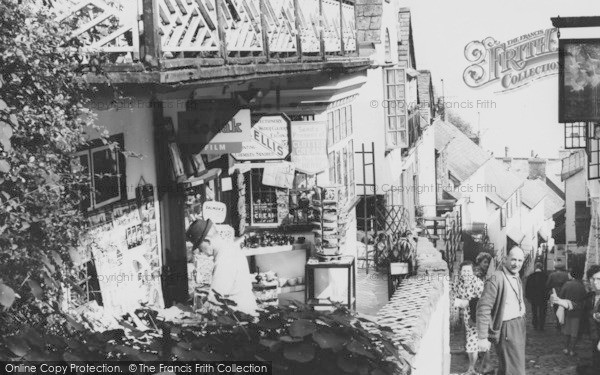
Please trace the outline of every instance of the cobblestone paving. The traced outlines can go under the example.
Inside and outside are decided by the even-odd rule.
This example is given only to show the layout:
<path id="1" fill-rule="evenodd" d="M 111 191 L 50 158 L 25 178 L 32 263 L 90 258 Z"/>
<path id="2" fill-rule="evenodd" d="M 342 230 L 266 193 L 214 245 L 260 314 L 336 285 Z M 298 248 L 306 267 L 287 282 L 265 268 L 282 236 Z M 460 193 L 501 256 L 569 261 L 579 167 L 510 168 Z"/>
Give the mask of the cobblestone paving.
<path id="1" fill-rule="evenodd" d="M 591 356 L 591 341 L 589 336 L 585 336 L 581 339 L 576 348 L 577 356 L 573 357 L 566 356 L 562 352 L 564 345 L 564 338 L 556 328 L 556 319 L 551 310 L 549 308 L 547 321 L 544 331 L 538 331 L 534 330 L 531 323 L 530 313 L 528 310 L 527 319 L 526 366 L 527 375 L 567 375 L 576 374 L 575 368 L 579 362 L 585 362 L 589 360 Z M 468 359 L 464 350 L 464 330 L 457 330 L 451 333 L 451 350 L 452 354 L 451 371 L 452 374 L 460 374 L 466 371 L 468 367 Z M 495 365 L 497 360 L 494 352 L 492 361 Z"/>

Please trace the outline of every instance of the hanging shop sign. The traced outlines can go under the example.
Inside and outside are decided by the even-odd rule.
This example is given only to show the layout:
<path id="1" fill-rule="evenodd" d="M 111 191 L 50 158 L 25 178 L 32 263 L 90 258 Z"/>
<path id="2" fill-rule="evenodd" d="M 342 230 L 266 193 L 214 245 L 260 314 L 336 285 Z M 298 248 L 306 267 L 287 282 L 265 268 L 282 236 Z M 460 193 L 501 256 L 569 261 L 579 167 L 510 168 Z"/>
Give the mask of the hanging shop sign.
<path id="1" fill-rule="evenodd" d="M 221 202 L 212 201 L 208 201 L 204 203 L 202 208 L 204 220 L 210 219 L 214 224 L 220 224 L 224 222 L 226 217 L 227 208 L 225 204 Z"/>
<path id="2" fill-rule="evenodd" d="M 327 147 L 326 138 L 327 140 L 327 123 L 324 121 L 298 121 L 291 123 L 291 128 L 292 148 L 291 155 L 292 161 L 298 171 L 308 174 L 316 174 L 324 171 L 328 168 Z"/>
<path id="3" fill-rule="evenodd" d="M 294 164 L 287 162 L 283 162 L 279 163 L 274 163 L 271 165 L 266 165 L 264 168 L 262 183 L 264 185 L 278 187 L 282 188 L 289 189 L 293 188 L 293 184 L 294 180 L 295 172 Z"/>
<path id="4" fill-rule="evenodd" d="M 210 103 L 195 106 L 189 111 L 178 113 L 178 123 L 179 127 L 178 136 L 178 142 L 182 144 L 192 144 L 199 147 L 193 149 L 199 150 L 201 154 L 216 155 L 220 155 L 242 151 L 242 143 L 250 140 L 251 134 L 251 115 L 249 109 L 241 109 L 231 115 L 232 106 L 228 104 Z"/>
<path id="5" fill-rule="evenodd" d="M 262 116 L 251 129 L 251 139 L 243 144 L 241 152 L 231 155 L 238 160 L 278 160 L 285 159 L 290 153 L 290 135 L 289 131 L 290 127 L 290 122 L 286 115 L 274 115 Z"/>
<path id="6" fill-rule="evenodd" d="M 585 121 L 600 121 L 600 72 L 598 72 L 598 57 L 600 53 L 600 39 L 560 39 L 559 45 L 559 123 L 569 123 Z"/>

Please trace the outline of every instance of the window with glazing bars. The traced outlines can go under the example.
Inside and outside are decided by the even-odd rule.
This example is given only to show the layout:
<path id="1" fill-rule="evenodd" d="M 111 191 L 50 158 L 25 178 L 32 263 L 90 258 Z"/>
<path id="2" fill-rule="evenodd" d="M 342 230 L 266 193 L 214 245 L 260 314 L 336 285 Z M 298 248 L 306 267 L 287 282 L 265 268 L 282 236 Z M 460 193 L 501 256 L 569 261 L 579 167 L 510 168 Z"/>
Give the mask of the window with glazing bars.
<path id="1" fill-rule="evenodd" d="M 385 69 L 385 79 L 384 106 L 385 116 L 386 138 L 386 148 L 390 149 L 402 147 L 408 147 L 407 121 L 406 116 L 405 93 L 405 84 L 406 82 L 405 69 L 395 68 Z"/>
<path id="2" fill-rule="evenodd" d="M 588 124 L 585 122 L 578 122 L 574 123 L 564 123 L 565 135 L 565 149 L 586 148 L 586 132 Z"/>
<path id="3" fill-rule="evenodd" d="M 591 180 L 596 179 L 600 179 L 600 139 L 592 138 L 588 137 L 587 142 L 588 166 L 588 179 Z"/>

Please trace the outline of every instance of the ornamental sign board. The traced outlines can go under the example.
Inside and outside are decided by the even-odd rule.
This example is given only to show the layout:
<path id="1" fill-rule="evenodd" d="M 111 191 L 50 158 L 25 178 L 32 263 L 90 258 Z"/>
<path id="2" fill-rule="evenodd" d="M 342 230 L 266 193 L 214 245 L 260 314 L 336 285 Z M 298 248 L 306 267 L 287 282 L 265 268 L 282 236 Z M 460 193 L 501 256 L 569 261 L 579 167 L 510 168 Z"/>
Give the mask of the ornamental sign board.
<path id="1" fill-rule="evenodd" d="M 285 159 L 290 153 L 290 143 L 289 136 L 290 122 L 286 115 L 281 114 L 279 115 L 272 115 L 262 116 L 251 129 L 251 141 L 243 142 L 241 152 L 231 154 L 235 159 L 244 161 L 251 160 L 278 160 Z"/>
<path id="2" fill-rule="evenodd" d="M 324 121 L 297 121 L 291 123 L 292 152 L 291 159 L 298 171 L 308 174 L 317 174 L 324 171 L 328 168 L 327 145 L 326 141 L 327 137 L 327 123 Z"/>
<path id="3" fill-rule="evenodd" d="M 239 109 L 230 103 L 217 101 L 218 102 L 197 103 L 185 112 L 178 112 L 177 117 L 178 126 L 177 143 L 186 145 L 188 150 L 194 154 L 199 153 L 213 155 L 219 155 L 242 151 L 242 142 L 250 140 L 251 117 L 249 109 Z"/>
<path id="4" fill-rule="evenodd" d="M 238 111 L 234 117 L 224 125 L 220 132 L 216 134 L 202 150 L 200 154 L 213 154 L 220 155 L 239 152 L 243 151 L 243 141 L 250 141 L 251 129 L 251 117 L 249 109 L 243 109 Z"/>

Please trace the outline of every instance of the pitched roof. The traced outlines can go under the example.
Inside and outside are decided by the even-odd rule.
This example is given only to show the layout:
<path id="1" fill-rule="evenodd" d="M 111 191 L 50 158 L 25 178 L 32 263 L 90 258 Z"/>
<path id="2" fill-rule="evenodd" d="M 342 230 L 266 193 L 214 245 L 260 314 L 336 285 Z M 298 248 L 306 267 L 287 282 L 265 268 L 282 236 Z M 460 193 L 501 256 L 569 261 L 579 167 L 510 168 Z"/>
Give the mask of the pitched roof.
<path id="1" fill-rule="evenodd" d="M 538 205 L 547 195 L 547 192 L 545 188 L 545 185 L 542 180 L 538 179 L 533 180 L 529 179 L 525 179 L 522 191 L 522 203 L 531 209 Z"/>
<path id="2" fill-rule="evenodd" d="M 519 178 L 516 174 L 506 170 L 500 162 L 493 158 L 484 165 L 485 183 L 488 187 L 486 191 L 489 198 L 496 203 L 500 202 L 501 205 L 508 200 L 523 184 L 523 180 Z"/>
<path id="3" fill-rule="evenodd" d="M 497 159 L 505 164 L 510 171 L 517 174 L 524 179 L 529 177 L 530 163 L 529 165 L 530 158 L 510 158 L 498 157 Z M 562 191 L 564 191 L 564 185 L 561 181 L 560 177 L 561 171 L 561 159 L 544 159 L 546 162 L 546 174 L 545 172 L 546 179 L 551 181 L 556 187 Z M 510 161 L 510 167 L 509 165 L 508 161 Z"/>
<path id="4" fill-rule="evenodd" d="M 544 213 L 544 219 L 548 219 L 552 218 L 555 213 L 561 211 L 565 206 L 565 200 L 558 195 L 553 189 L 546 185 L 546 188 L 548 193 L 546 197 Z"/>
<path id="5" fill-rule="evenodd" d="M 435 146 L 437 150 L 441 150 L 445 147 L 447 152 L 448 170 L 462 183 L 470 177 L 483 165 L 491 158 L 491 155 L 482 149 L 451 123 L 439 119 L 434 122 Z"/>

